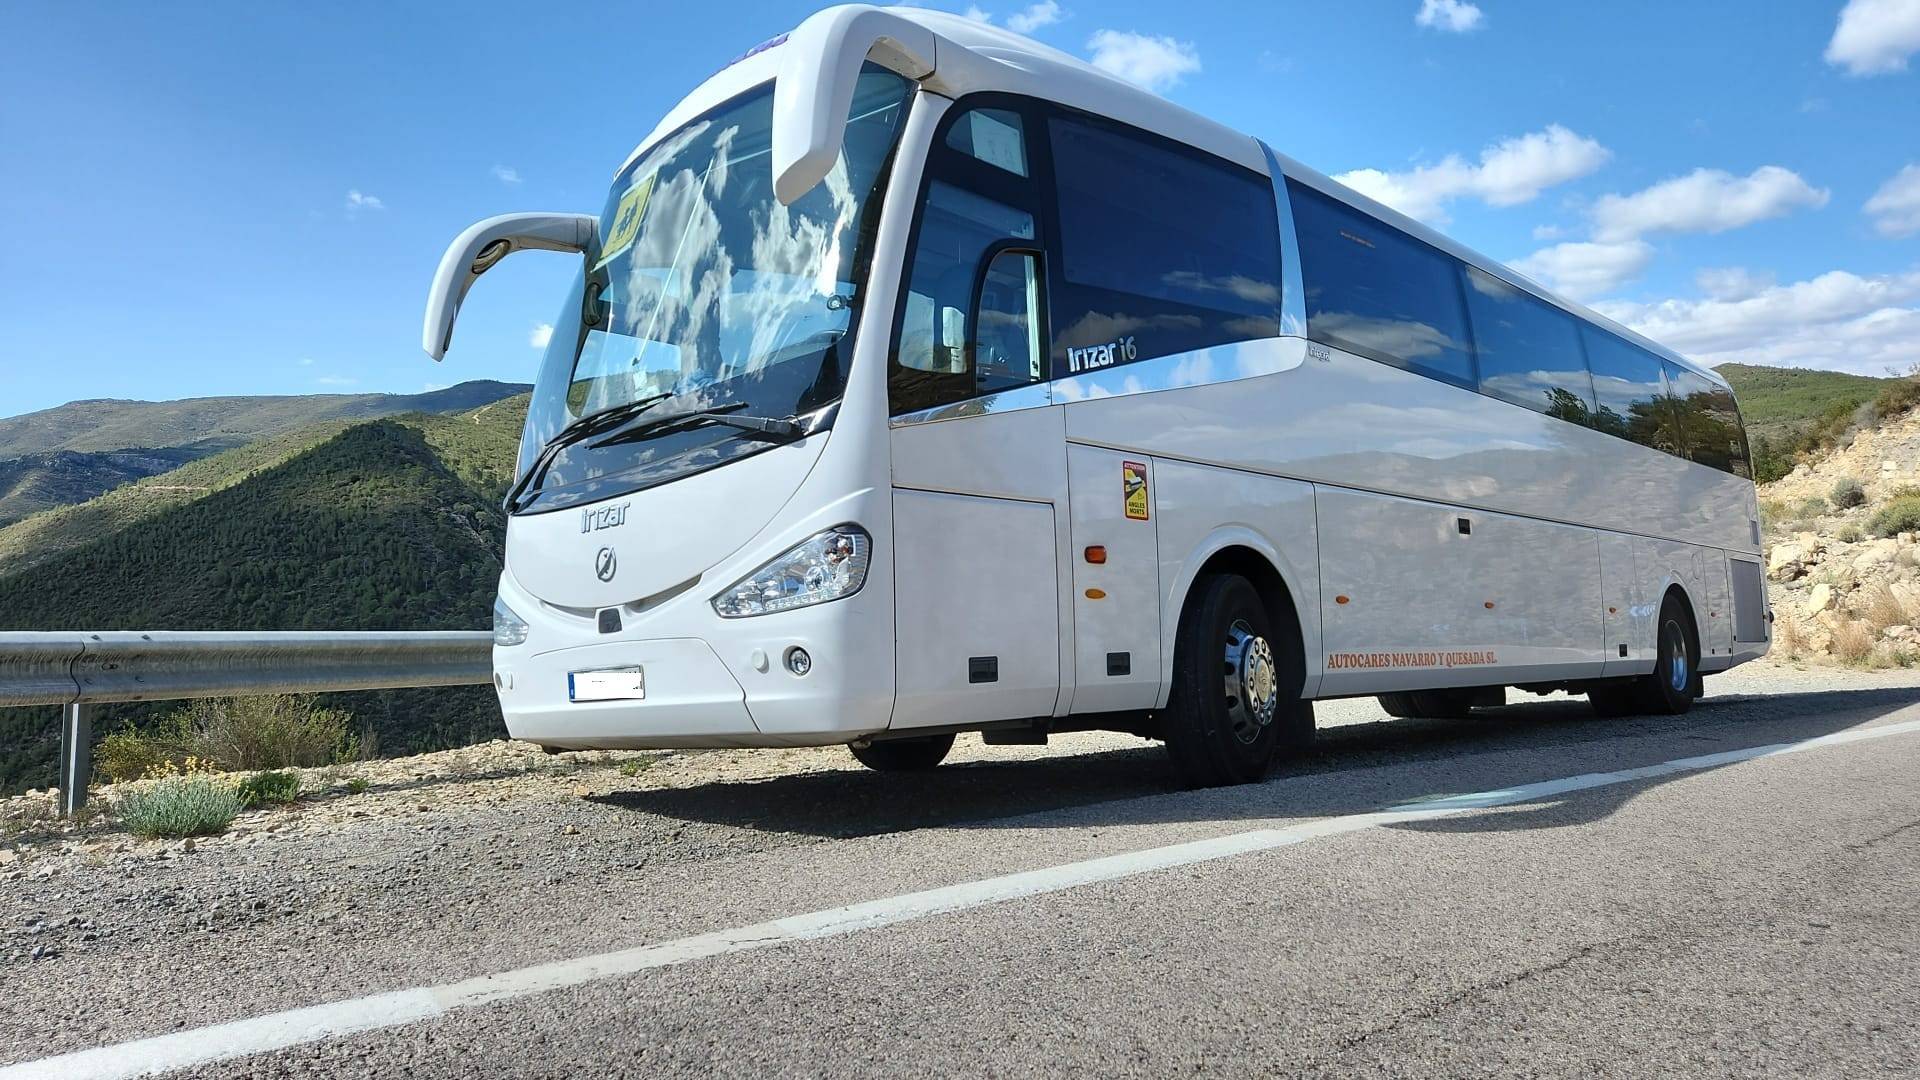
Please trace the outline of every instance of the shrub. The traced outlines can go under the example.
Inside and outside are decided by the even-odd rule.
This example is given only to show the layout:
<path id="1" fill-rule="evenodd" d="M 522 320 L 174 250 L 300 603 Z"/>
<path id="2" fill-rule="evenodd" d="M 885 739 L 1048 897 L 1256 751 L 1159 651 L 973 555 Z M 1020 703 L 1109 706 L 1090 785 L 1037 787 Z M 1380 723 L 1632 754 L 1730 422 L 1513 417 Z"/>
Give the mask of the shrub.
<path id="1" fill-rule="evenodd" d="M 283 771 L 270 771 L 253 774 L 240 781 L 235 790 L 243 808 L 250 809 L 266 805 L 291 803 L 297 798 L 300 786 L 299 777 L 294 773 Z"/>
<path id="2" fill-rule="evenodd" d="M 1904 606 L 1888 585 L 1883 583 L 1873 590 L 1864 617 L 1876 634 L 1893 625 L 1911 624 L 1912 620 Z"/>
<path id="3" fill-rule="evenodd" d="M 1869 530 L 1879 537 L 1890 537 L 1902 532 L 1920 531 L 1920 495 L 1905 495 L 1888 501 L 1873 514 L 1868 524 Z"/>
<path id="4" fill-rule="evenodd" d="M 1837 540 L 1846 543 L 1859 543 L 1864 537 L 1864 533 L 1858 525 L 1848 524 L 1838 529 L 1835 535 Z"/>
<path id="5" fill-rule="evenodd" d="M 205 836 L 223 832 L 241 809 L 241 801 L 233 786 L 218 778 L 202 774 L 164 777 L 145 790 L 130 795 L 120 804 L 120 817 L 130 831 L 144 838 Z"/>
<path id="6" fill-rule="evenodd" d="M 1863 505 L 1866 501 L 1866 495 L 1861 485 L 1857 480 L 1847 477 L 1836 482 L 1829 495 L 1829 500 L 1835 508 L 1844 510 Z"/>
<path id="7" fill-rule="evenodd" d="M 363 742 L 353 731 L 351 714 L 319 706 L 313 697 L 277 696 L 193 701 L 145 729 L 135 729 L 110 735 L 101 743 L 101 768 L 115 782 L 142 777 L 165 765 L 179 766 L 189 758 L 200 758 L 211 768 L 232 771 L 327 765 L 363 756 Z"/>
<path id="8" fill-rule="evenodd" d="M 1845 663 L 1858 665 L 1866 662 L 1873 652 L 1875 644 L 1874 636 L 1865 623 L 1855 620 L 1849 620 L 1837 626 L 1833 633 L 1831 651 L 1836 658 Z"/>
<path id="9" fill-rule="evenodd" d="M 346 787 L 348 792 L 352 794 L 359 794 L 363 793 L 369 789 L 369 783 L 364 777 L 351 777 L 346 782 Z"/>
<path id="10" fill-rule="evenodd" d="M 1809 520 L 1819 517 L 1827 508 L 1827 502 L 1819 497 L 1815 496 L 1809 496 L 1800 500 L 1795 506 L 1795 515 L 1800 518 Z"/>
<path id="11" fill-rule="evenodd" d="M 1775 630 L 1777 644 L 1786 657 L 1794 660 L 1808 653 L 1810 645 L 1807 634 L 1797 618 L 1788 614 L 1782 613 L 1777 620 Z"/>

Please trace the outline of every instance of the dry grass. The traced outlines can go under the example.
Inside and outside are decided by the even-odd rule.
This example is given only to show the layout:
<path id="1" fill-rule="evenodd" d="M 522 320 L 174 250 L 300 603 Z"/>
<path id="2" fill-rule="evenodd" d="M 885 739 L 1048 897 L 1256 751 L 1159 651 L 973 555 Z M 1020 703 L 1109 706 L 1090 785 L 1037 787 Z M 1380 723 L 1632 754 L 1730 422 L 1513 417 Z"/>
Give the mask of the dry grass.
<path id="1" fill-rule="evenodd" d="M 1807 655 L 1811 650 L 1811 644 L 1799 617 L 1776 610 L 1775 643 L 1789 659 L 1798 659 Z"/>
<path id="2" fill-rule="evenodd" d="M 1885 631 L 1888 627 L 1898 625 L 1912 625 L 1912 616 L 1887 584 L 1883 583 L 1873 589 L 1864 613 L 1865 620 L 1876 636 Z"/>
<path id="3" fill-rule="evenodd" d="M 1830 651 L 1837 661 L 1851 665 L 1865 665 L 1873 655 L 1876 642 L 1874 633 L 1864 621 L 1850 619 L 1839 624 L 1834 629 Z"/>

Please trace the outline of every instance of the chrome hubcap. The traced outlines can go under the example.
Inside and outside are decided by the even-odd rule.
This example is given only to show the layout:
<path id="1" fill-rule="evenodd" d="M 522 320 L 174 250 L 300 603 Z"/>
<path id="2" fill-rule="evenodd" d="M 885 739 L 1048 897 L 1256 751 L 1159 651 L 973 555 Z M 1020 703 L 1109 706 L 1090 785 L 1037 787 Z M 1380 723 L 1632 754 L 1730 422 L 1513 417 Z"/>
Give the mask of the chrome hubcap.
<path id="1" fill-rule="evenodd" d="M 1224 686 L 1229 718 L 1234 735 L 1243 743 L 1253 743 L 1272 721 L 1277 710 L 1278 677 L 1272 650 L 1266 639 L 1256 634 L 1244 620 L 1236 620 L 1226 634 Z"/>
<path id="2" fill-rule="evenodd" d="M 1668 621 L 1663 628 L 1663 650 L 1668 656 L 1668 675 L 1672 689 L 1678 692 L 1686 692 L 1691 680 L 1689 655 L 1683 631 L 1677 623 Z"/>

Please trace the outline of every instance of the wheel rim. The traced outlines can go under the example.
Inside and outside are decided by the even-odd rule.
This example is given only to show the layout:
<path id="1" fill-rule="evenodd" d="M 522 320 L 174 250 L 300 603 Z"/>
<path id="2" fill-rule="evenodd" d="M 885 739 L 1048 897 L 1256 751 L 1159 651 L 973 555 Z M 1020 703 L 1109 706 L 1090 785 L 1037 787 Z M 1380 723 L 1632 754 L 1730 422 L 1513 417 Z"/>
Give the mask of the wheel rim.
<path id="1" fill-rule="evenodd" d="M 1669 621 L 1664 625 L 1662 633 L 1662 650 L 1667 658 L 1667 675 L 1671 688 L 1677 692 L 1685 692 L 1691 683 L 1690 658 L 1683 631 L 1677 622 Z"/>
<path id="2" fill-rule="evenodd" d="M 1224 691 L 1233 734 L 1242 743 L 1253 743 L 1271 723 L 1277 710 L 1278 696 L 1278 676 L 1271 647 L 1265 638 L 1256 634 L 1245 620 L 1236 620 L 1226 634 Z"/>

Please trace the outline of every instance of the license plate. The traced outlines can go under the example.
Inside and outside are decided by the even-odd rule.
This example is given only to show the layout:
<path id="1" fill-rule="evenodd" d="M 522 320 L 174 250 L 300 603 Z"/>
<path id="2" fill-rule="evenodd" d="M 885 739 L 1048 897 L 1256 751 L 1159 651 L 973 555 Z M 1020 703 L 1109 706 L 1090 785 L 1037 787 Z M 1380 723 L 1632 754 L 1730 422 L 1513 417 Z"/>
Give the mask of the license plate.
<path id="1" fill-rule="evenodd" d="M 621 700 L 644 700 L 646 696 L 644 674 L 640 666 L 572 672 L 568 676 L 570 700 L 575 702 Z"/>

